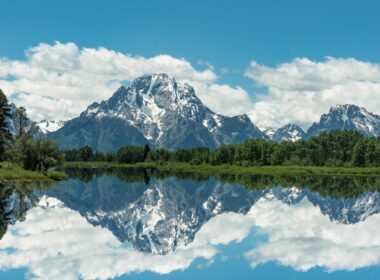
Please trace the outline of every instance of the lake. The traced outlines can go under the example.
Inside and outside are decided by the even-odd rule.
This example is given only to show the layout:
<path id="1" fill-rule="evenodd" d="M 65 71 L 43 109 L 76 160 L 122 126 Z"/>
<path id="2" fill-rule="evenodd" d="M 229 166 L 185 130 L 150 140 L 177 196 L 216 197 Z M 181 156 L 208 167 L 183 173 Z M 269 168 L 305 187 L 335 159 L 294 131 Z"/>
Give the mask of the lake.
<path id="1" fill-rule="evenodd" d="M 380 274 L 380 178 L 318 177 L 289 177 L 192 174 L 181 173 L 174 174 L 143 170 L 113 169 L 67 169 L 70 179 L 50 185 L 0 185 L 0 279 L 226 279 L 377 279 Z"/>

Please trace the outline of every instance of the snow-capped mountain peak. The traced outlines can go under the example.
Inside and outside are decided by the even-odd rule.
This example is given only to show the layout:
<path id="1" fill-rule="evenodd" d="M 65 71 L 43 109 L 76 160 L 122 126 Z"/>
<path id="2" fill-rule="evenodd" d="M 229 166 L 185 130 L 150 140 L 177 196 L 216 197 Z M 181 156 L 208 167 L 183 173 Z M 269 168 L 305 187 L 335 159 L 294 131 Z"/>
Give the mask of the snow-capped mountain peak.
<path id="1" fill-rule="evenodd" d="M 197 97 L 193 88 L 187 84 L 178 83 L 173 76 L 165 74 L 155 74 L 140 77 L 134 80 L 130 87 L 121 86 L 108 100 L 92 104 L 77 118 L 71 121 L 52 138 L 56 140 L 65 148 L 71 148 L 89 145 L 96 149 L 106 151 L 113 151 L 121 146 L 130 145 L 143 145 L 147 143 L 155 147 L 162 147 L 170 149 L 204 146 L 212 149 L 221 144 L 240 143 L 248 139 L 257 138 L 268 138 L 251 121 L 247 115 L 228 117 L 213 112 Z"/>
<path id="2" fill-rule="evenodd" d="M 51 132 L 53 132 L 61 128 L 65 123 L 65 121 L 55 121 L 43 120 L 39 122 L 37 122 L 37 126 L 40 128 L 41 132 L 45 134 Z"/>
<path id="3" fill-rule="evenodd" d="M 380 135 L 380 116 L 367 111 L 366 109 L 355 105 L 349 104 L 342 105 L 338 105 L 331 107 L 328 113 L 321 116 L 319 123 L 314 123 L 309 129 L 307 133 L 308 138 L 318 135 L 323 131 L 340 130 L 355 130 L 368 137 L 371 137 Z"/>
<path id="4" fill-rule="evenodd" d="M 305 133 L 302 128 L 297 125 L 289 123 L 279 128 L 274 134 L 272 138 L 273 140 L 278 142 L 285 141 L 289 141 L 294 142 L 302 139 L 305 137 Z"/>
<path id="5" fill-rule="evenodd" d="M 272 128 L 273 127 L 269 127 L 267 128 L 262 128 L 261 131 L 265 134 L 267 135 L 268 139 L 272 140 L 274 133 L 275 135 L 276 129 Z"/>

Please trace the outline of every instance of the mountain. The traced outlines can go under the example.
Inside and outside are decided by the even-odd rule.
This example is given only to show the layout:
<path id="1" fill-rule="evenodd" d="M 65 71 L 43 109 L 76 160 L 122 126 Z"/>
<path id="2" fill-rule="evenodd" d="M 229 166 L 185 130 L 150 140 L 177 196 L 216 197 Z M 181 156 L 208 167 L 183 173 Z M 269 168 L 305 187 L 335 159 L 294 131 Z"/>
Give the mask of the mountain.
<path id="1" fill-rule="evenodd" d="M 39 128 L 40 128 L 41 132 L 45 134 L 49 132 L 53 132 L 61 128 L 65 123 L 65 121 L 55 121 L 43 120 L 41 121 L 36 123 Z"/>
<path id="2" fill-rule="evenodd" d="M 339 105 L 332 107 L 328 113 L 321 116 L 319 123 L 315 123 L 308 129 L 306 139 L 317 135 L 325 131 L 340 130 L 355 130 L 367 137 L 375 137 L 380 135 L 380 116 L 367 111 L 366 109 L 355 105 L 348 104 L 344 105 Z"/>
<path id="3" fill-rule="evenodd" d="M 131 86 L 127 88 L 122 85 L 108 100 L 92 104 L 78 117 L 65 123 L 63 127 L 54 132 L 48 134 L 49 138 L 57 141 L 62 149 L 76 148 L 88 145 L 94 149 L 105 152 L 114 151 L 123 146 L 130 145 L 143 145 L 147 143 L 156 148 L 166 148 L 172 150 L 179 148 L 189 148 L 201 146 L 213 149 L 222 144 L 240 143 L 247 139 L 258 138 L 268 139 L 266 135 L 257 128 L 246 115 L 231 117 L 224 116 L 213 112 L 201 102 L 190 85 L 177 83 L 174 78 L 166 74 L 156 74 L 143 76 L 134 80 Z"/>
<path id="4" fill-rule="evenodd" d="M 275 135 L 276 130 L 270 127 L 266 128 L 261 129 L 261 131 L 266 135 L 268 139 L 272 140 L 274 133 Z"/>
<path id="5" fill-rule="evenodd" d="M 288 124 L 286 125 L 281 127 L 273 134 L 272 139 L 273 140 L 277 142 L 286 141 L 294 142 L 298 140 L 304 139 L 306 135 L 302 128 L 294 124 Z"/>

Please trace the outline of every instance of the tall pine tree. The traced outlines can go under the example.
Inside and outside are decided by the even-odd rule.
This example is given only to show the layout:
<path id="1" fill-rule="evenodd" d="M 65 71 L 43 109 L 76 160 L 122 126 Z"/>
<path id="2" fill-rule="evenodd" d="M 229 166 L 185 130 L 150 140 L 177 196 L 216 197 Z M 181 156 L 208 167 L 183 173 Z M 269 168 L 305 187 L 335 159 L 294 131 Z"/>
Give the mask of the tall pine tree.
<path id="1" fill-rule="evenodd" d="M 365 167 L 366 165 L 366 145 L 364 140 L 362 139 L 358 141 L 354 147 L 353 152 L 353 157 L 352 161 L 354 166 L 357 167 Z"/>
<path id="2" fill-rule="evenodd" d="M 6 144 L 12 139 L 12 135 L 9 128 L 8 119 L 11 118 L 11 110 L 7 98 L 1 89 L 0 90 L 0 160 L 3 160 L 5 148 Z"/>
<path id="3" fill-rule="evenodd" d="M 27 118 L 26 108 L 21 106 L 22 107 L 17 108 L 16 113 L 16 117 L 15 121 L 17 126 L 17 137 L 19 138 L 23 137 L 27 133 L 26 129 L 27 125 L 28 117 Z"/>

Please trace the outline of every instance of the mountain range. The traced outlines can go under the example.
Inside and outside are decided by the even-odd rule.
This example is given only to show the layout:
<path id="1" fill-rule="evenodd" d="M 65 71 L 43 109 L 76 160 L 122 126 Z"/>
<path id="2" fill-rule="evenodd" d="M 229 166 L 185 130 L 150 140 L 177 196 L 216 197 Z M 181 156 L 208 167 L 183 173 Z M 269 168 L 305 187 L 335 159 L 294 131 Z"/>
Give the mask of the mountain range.
<path id="1" fill-rule="evenodd" d="M 355 130 L 367 137 L 373 137 L 380 136 L 380 116 L 367 111 L 366 109 L 355 105 L 347 104 L 345 105 L 339 105 L 332 107 L 328 113 L 321 116 L 319 123 L 313 123 L 311 127 L 307 130 L 307 138 L 315 136 L 325 131 L 338 130 Z"/>
<path id="2" fill-rule="evenodd" d="M 263 130 L 269 139 L 277 142 L 286 141 L 295 141 L 303 139 L 308 139 L 314 136 L 316 136 L 324 132 L 332 131 L 353 130 L 357 131 L 367 137 L 376 137 L 380 136 L 380 116 L 367 111 L 366 109 L 352 104 L 347 104 L 343 105 L 338 105 L 331 107 L 328 113 L 322 115 L 319 121 L 312 124 L 306 132 L 302 128 L 295 124 L 290 123 L 275 130 L 271 128 L 267 128 Z"/>
<path id="3" fill-rule="evenodd" d="M 123 146 L 130 145 L 141 145 L 148 144 L 156 148 L 166 148 L 172 150 L 180 148 L 190 148 L 202 146 L 212 149 L 222 144 L 230 144 L 242 142 L 248 139 L 262 138 L 267 139 L 266 135 L 253 124 L 247 115 L 241 115 L 229 117 L 215 113 L 205 106 L 195 94 L 194 90 L 190 85 L 177 83 L 174 78 L 166 74 L 158 74 L 144 76 L 136 79 L 129 88 L 121 86 L 108 100 L 92 104 L 78 117 L 65 123 L 63 127 L 47 135 L 52 139 L 57 141 L 62 148 L 77 148 L 87 145 L 96 150 L 105 151 L 114 151 Z"/>
<path id="4" fill-rule="evenodd" d="M 296 141 L 302 139 L 308 139 L 325 131 L 340 130 L 356 130 L 368 137 L 375 137 L 380 135 L 380 116 L 370 113 L 364 108 L 350 104 L 334 106 L 306 131 L 297 125 L 290 123 L 276 130 L 269 128 L 260 130 L 246 114 L 230 117 L 215 113 L 201 102 L 190 85 L 178 83 L 173 77 L 166 74 L 155 74 L 139 77 L 128 87 L 121 86 L 108 100 L 92 104 L 76 118 L 65 122 L 44 121 L 39 123 L 40 130 L 49 138 L 57 141 L 61 148 L 66 149 L 79 148 L 86 145 L 103 152 L 115 151 L 122 146 L 131 145 L 141 146 L 147 144 L 154 148 L 165 148 L 171 150 L 201 146 L 213 149 L 222 144 L 234 144 L 241 143 L 248 139 L 259 139 L 272 140 L 277 142 L 286 141 Z"/>

